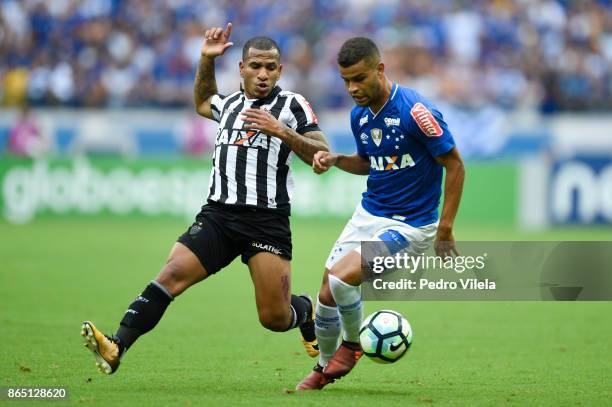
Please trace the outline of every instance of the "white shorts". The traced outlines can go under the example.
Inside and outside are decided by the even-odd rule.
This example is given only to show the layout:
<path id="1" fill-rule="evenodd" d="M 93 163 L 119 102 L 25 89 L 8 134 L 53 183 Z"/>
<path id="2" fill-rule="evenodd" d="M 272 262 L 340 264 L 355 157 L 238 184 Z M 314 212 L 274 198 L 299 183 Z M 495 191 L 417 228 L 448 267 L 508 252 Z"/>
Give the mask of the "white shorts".
<path id="1" fill-rule="evenodd" d="M 386 241 L 386 235 L 393 234 L 399 234 L 409 242 L 407 253 L 415 255 L 426 251 L 434 240 L 437 230 L 438 222 L 416 228 L 409 225 L 398 220 L 383 217 L 375 216 L 366 211 L 359 202 L 352 217 L 335 243 L 327 260 L 325 266 L 330 271 L 334 265 L 347 254 L 353 251 L 361 252 L 361 243 L 364 241 Z"/>

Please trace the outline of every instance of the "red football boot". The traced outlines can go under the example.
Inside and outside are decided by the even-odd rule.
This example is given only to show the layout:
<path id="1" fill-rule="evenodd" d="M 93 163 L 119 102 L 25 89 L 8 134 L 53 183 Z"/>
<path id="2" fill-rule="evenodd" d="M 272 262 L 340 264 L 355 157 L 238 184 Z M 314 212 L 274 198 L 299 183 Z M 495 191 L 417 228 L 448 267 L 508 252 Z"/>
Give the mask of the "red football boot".
<path id="1" fill-rule="evenodd" d="M 341 344 L 332 357 L 323 371 L 324 376 L 329 379 L 337 379 L 344 376 L 350 372 L 361 357 L 362 357 L 363 353 L 362 349 L 359 343 L 349 342 L 343 340 Z"/>
<path id="2" fill-rule="evenodd" d="M 326 377 L 323 373 L 323 369 L 318 363 L 309 374 L 296 386 L 296 390 L 320 390 L 326 385 L 335 381 Z"/>

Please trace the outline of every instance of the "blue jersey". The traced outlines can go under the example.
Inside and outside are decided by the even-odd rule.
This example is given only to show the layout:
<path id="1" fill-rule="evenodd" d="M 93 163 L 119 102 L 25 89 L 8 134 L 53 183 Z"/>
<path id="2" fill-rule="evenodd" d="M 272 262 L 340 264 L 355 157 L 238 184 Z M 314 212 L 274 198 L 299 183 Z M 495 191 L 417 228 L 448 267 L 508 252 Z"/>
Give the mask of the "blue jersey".
<path id="1" fill-rule="evenodd" d="M 438 110 L 426 99 L 414 90 L 394 84 L 389 99 L 376 115 L 369 108 L 356 106 L 351 110 L 351 127 L 356 140 L 358 154 L 370 162 L 367 190 L 363 193 L 362 206 L 372 215 L 396 219 L 415 227 L 431 224 L 438 220 L 438 209 L 441 193 L 443 168 L 434 158 L 450 151 L 455 145 L 452 135 Z"/>

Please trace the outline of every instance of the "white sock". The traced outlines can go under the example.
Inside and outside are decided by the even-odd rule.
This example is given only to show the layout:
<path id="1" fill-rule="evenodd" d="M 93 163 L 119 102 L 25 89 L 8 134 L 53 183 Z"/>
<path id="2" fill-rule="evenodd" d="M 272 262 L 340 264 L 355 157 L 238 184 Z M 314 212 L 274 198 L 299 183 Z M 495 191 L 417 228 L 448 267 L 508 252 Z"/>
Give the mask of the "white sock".
<path id="1" fill-rule="evenodd" d="M 315 323 L 315 332 L 318 342 L 320 354 L 319 355 L 319 365 L 325 367 L 327 363 L 331 358 L 335 352 L 338 346 L 338 341 L 341 331 L 339 315 L 337 308 L 324 305 L 317 301 Z"/>
<path id="2" fill-rule="evenodd" d="M 331 292 L 338 307 L 340 318 L 344 332 L 343 338 L 347 341 L 359 343 L 359 330 L 363 317 L 363 310 L 360 286 L 353 286 L 346 283 L 333 275 L 329 275 L 329 284 Z"/>

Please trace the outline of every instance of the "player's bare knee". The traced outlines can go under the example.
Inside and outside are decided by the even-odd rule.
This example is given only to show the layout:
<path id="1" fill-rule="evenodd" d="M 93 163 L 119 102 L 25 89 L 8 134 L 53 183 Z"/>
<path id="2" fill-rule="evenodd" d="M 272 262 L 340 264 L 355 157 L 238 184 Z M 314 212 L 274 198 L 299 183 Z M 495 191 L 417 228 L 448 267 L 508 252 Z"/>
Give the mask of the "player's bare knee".
<path id="1" fill-rule="evenodd" d="M 259 310 L 259 320 L 262 326 L 272 331 L 279 332 L 286 331 L 290 322 L 290 315 L 286 312 L 280 312 L 277 310 Z"/>
<path id="2" fill-rule="evenodd" d="M 181 294 L 190 284 L 187 277 L 188 273 L 185 272 L 179 263 L 170 259 L 160 272 L 156 279 L 156 281 L 162 285 L 175 297 Z"/>
<path id="3" fill-rule="evenodd" d="M 341 280 L 347 284 L 354 285 L 356 286 L 361 284 L 363 280 L 362 272 L 360 267 L 354 267 L 349 264 L 338 264 L 332 268 L 329 274 Z"/>

